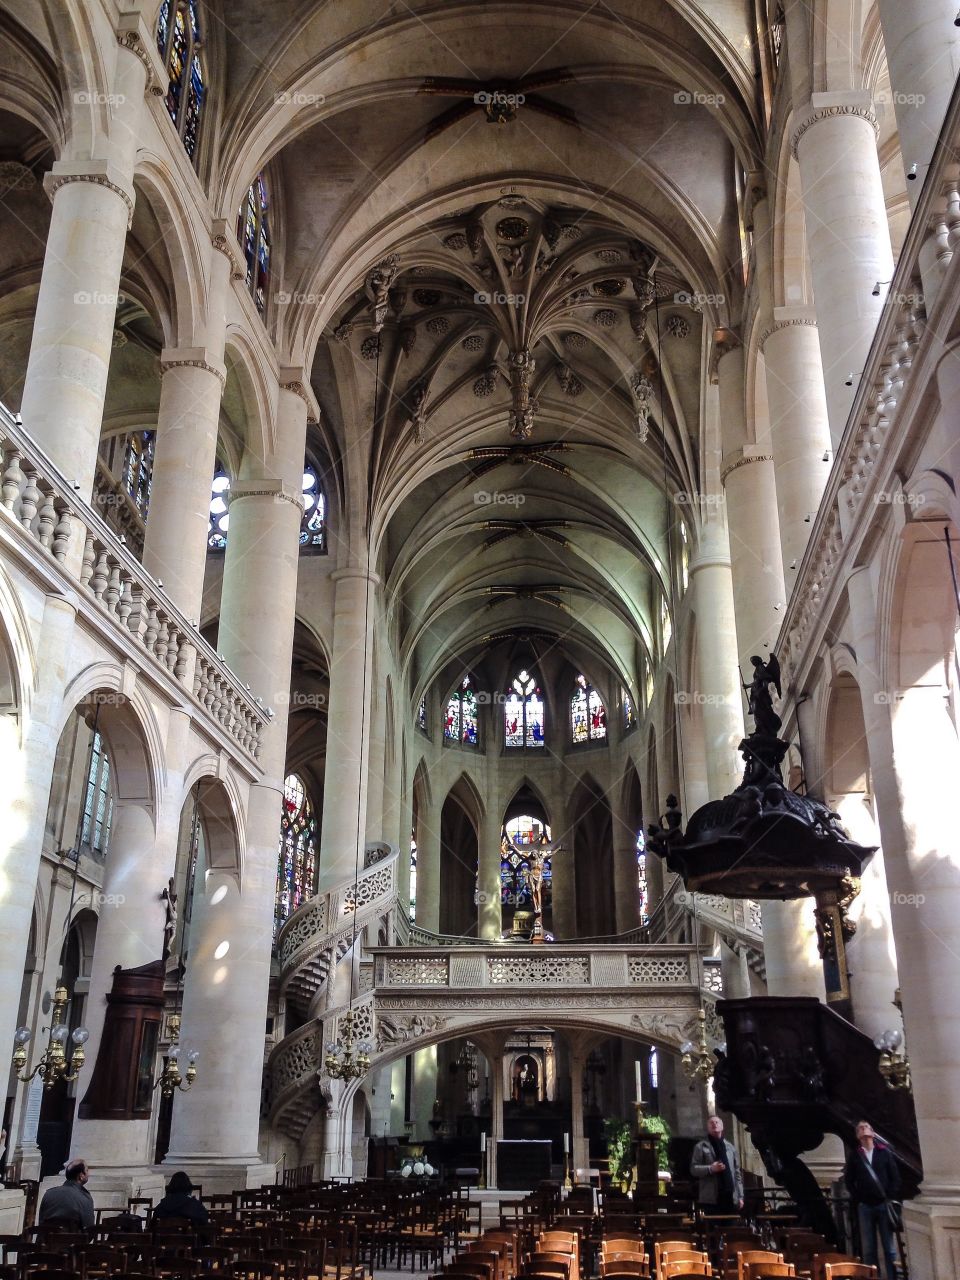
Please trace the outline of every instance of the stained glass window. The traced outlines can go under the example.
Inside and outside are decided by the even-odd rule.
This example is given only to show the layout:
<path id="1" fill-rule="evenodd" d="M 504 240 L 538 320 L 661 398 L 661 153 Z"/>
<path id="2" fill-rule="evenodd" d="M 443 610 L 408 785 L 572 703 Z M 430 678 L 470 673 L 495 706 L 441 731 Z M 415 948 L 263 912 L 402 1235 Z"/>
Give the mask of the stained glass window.
<path id="1" fill-rule="evenodd" d="M 549 844 L 551 838 L 549 827 L 527 814 L 511 820 L 504 829 L 501 841 L 501 903 L 504 927 L 510 928 L 515 912 L 532 912 L 532 904 L 529 881 L 530 862 L 524 851 L 534 845 Z M 552 912 L 552 861 L 549 855 L 543 859 L 541 889 L 542 916 L 544 928 L 549 928 L 549 916 Z"/>
<path id="2" fill-rule="evenodd" d="M 576 687 L 571 702 L 571 722 L 572 740 L 574 744 L 606 739 L 607 732 L 605 708 L 598 693 L 587 681 L 583 674 L 579 674 L 576 679 Z"/>
<path id="3" fill-rule="evenodd" d="M 283 922 L 316 892 L 317 862 L 317 825 L 313 810 L 300 775 L 292 774 L 285 779 L 278 856 L 278 870 L 275 903 L 275 936 Z"/>
<path id="4" fill-rule="evenodd" d="M 687 589 L 689 582 L 689 571 L 690 551 L 688 534 L 685 522 L 681 520 L 679 523 L 679 530 L 681 542 L 680 566 L 681 568 L 681 582 L 683 590 Z"/>
<path id="5" fill-rule="evenodd" d="M 477 697 L 471 678 L 467 675 L 453 694 L 447 704 L 444 722 L 444 736 L 446 740 L 473 746 L 478 746 Z"/>
<path id="6" fill-rule="evenodd" d="M 640 917 L 641 924 L 646 925 L 649 919 L 648 902 L 648 890 L 646 870 L 646 850 L 644 833 L 642 829 L 637 833 L 636 846 Z"/>
<path id="7" fill-rule="evenodd" d="M 229 521 L 228 506 L 230 481 L 223 468 L 218 468 L 212 483 L 212 493 L 209 510 L 208 535 L 208 547 L 213 550 L 225 550 Z"/>
<path id="8" fill-rule="evenodd" d="M 416 917 L 417 875 L 417 844 L 414 836 L 412 834 L 410 845 L 409 909 L 409 919 L 411 923 L 415 923 Z"/>
<path id="9" fill-rule="evenodd" d="M 301 523 L 300 542 L 301 546 L 326 551 L 325 511 L 326 501 L 316 470 L 308 463 L 303 471 L 302 488 L 304 507 Z"/>
<path id="10" fill-rule="evenodd" d="M 187 154 L 191 159 L 195 159 L 206 91 L 199 12 L 199 0 L 163 0 L 157 23 L 157 46 L 165 65 L 168 78 L 168 86 L 165 100 L 168 112 L 180 136 Z"/>
<path id="11" fill-rule="evenodd" d="M 417 727 L 425 733 L 427 732 L 427 715 L 426 698 L 425 694 L 420 703 L 417 714 Z"/>
<path id="12" fill-rule="evenodd" d="M 649 1062 L 649 1073 L 651 1089 L 658 1089 L 658 1052 L 655 1047 L 650 1049 Z"/>
<path id="13" fill-rule="evenodd" d="M 271 247 L 268 194 L 264 178 L 261 174 L 250 187 L 238 213 L 237 236 L 243 251 L 246 263 L 246 282 L 260 313 L 265 312 L 269 277 Z"/>
<path id="14" fill-rule="evenodd" d="M 645 701 L 645 705 L 649 707 L 653 696 L 654 682 L 653 673 L 648 659 L 644 656 L 643 663 L 643 684 Z"/>
<path id="15" fill-rule="evenodd" d="M 660 607 L 660 615 L 662 642 L 662 650 L 665 652 L 669 645 L 672 634 L 672 624 L 668 602 L 666 596 L 661 596 Z"/>
<path id="16" fill-rule="evenodd" d="M 155 432 L 141 432 L 128 435 L 125 450 L 123 468 L 123 482 L 142 519 L 146 520 L 148 513 L 154 456 Z"/>
<path id="17" fill-rule="evenodd" d="M 104 855 L 107 848 L 112 817 L 112 798 L 110 761 L 100 732 L 94 731 L 84 802 L 81 836 L 81 845 L 87 846 L 93 854 Z"/>
<path id="18" fill-rule="evenodd" d="M 624 733 L 628 732 L 636 726 L 637 722 L 636 714 L 631 696 L 625 691 L 622 692 L 622 702 L 624 722 Z"/>
<path id="19" fill-rule="evenodd" d="M 541 691 L 534 677 L 524 668 L 512 682 L 504 704 L 505 746 L 510 747 L 544 747 L 544 705 Z"/>

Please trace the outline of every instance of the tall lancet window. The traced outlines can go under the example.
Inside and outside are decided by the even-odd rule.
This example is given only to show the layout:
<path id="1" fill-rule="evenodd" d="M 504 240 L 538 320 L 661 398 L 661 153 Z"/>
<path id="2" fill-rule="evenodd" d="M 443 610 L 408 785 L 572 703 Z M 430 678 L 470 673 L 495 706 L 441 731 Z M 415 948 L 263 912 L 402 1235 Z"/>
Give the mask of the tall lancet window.
<path id="1" fill-rule="evenodd" d="M 99 731 L 94 731 L 87 782 L 85 791 L 80 845 L 88 847 L 95 860 L 102 860 L 108 845 L 113 808 L 110 759 L 103 739 Z"/>
<path id="2" fill-rule="evenodd" d="M 446 740 L 474 746 L 478 744 L 477 696 L 471 678 L 466 676 L 448 701 L 444 723 L 444 736 Z"/>
<path id="3" fill-rule="evenodd" d="M 243 251 L 246 263 L 246 282 L 259 312 L 263 314 L 266 309 L 270 267 L 271 246 L 268 193 L 264 177 L 259 175 L 249 189 L 238 213 L 237 236 Z"/>
<path id="4" fill-rule="evenodd" d="M 278 855 L 278 869 L 275 902 L 275 936 L 286 919 L 316 892 L 317 870 L 317 825 L 315 816 L 303 782 L 299 775 L 291 774 L 285 779 L 281 816 L 281 826 Z"/>
<path id="5" fill-rule="evenodd" d="M 527 670 L 523 668 L 512 682 L 504 704 L 505 743 L 506 747 L 544 747 L 544 704 L 542 694 L 535 679 Z"/>
<path id="6" fill-rule="evenodd" d="M 187 155 L 193 160 L 196 154 L 206 90 L 198 0 L 163 0 L 158 17 L 157 32 L 157 45 L 167 71 L 168 85 L 165 102 L 170 116 L 182 141 Z"/>
<path id="7" fill-rule="evenodd" d="M 589 741 L 605 740 L 607 735 L 606 712 L 599 694 L 587 681 L 583 674 L 579 674 L 576 679 L 576 687 L 571 702 L 571 726 L 572 740 L 575 745 Z"/>

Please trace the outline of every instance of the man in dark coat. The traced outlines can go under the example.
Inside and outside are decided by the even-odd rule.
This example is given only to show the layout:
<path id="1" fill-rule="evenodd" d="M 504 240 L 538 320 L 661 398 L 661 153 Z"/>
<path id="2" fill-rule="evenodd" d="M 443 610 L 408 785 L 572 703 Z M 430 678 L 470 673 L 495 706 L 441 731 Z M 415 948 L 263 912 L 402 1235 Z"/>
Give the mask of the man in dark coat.
<path id="1" fill-rule="evenodd" d="M 723 1121 L 717 1116 L 711 1116 L 708 1122 L 707 1137 L 696 1143 L 691 1160 L 691 1174 L 698 1182 L 698 1202 L 705 1212 L 720 1213 L 735 1213 L 741 1211 L 744 1202 L 743 1183 L 738 1157 L 734 1146 L 723 1138 Z"/>
<path id="2" fill-rule="evenodd" d="M 192 1195 L 194 1187 L 187 1173 L 183 1171 L 177 1171 L 172 1176 L 166 1188 L 166 1194 L 153 1211 L 153 1220 L 176 1218 L 188 1219 L 198 1223 L 206 1223 L 208 1219 L 208 1212 L 206 1207 Z"/>
<path id="3" fill-rule="evenodd" d="M 56 1224 L 80 1231 L 95 1225 L 95 1209 L 92 1197 L 85 1185 L 89 1176 L 88 1167 L 83 1159 L 73 1159 L 68 1162 L 64 1169 L 65 1181 L 61 1186 L 51 1188 L 44 1194 L 39 1207 L 38 1221 L 39 1225 Z"/>
<path id="4" fill-rule="evenodd" d="M 900 1177 L 896 1159 L 888 1146 L 877 1138 L 869 1122 L 861 1120 L 856 1127 L 858 1146 L 849 1154 L 844 1171 L 844 1183 L 857 1207 L 863 1262 L 878 1267 L 877 1234 L 885 1257 L 888 1280 L 896 1280 L 896 1250 L 887 1202 L 899 1200 L 900 1194 Z"/>

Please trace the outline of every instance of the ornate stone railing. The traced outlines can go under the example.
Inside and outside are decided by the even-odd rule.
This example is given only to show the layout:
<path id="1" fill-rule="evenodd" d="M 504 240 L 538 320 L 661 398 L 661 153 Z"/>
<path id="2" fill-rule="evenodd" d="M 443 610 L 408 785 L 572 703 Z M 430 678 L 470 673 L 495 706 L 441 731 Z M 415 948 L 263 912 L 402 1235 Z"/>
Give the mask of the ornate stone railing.
<path id="1" fill-rule="evenodd" d="M 419 927 L 414 924 L 407 926 L 403 944 L 418 947 L 430 947 L 491 946 L 491 939 L 466 935 L 453 935 L 437 933 Z M 579 937 L 572 941 L 575 945 L 590 944 L 604 944 L 621 945 L 642 944 L 649 941 L 647 926 L 642 926 L 620 934 Z M 523 939 L 503 939 L 501 945 L 525 947 L 529 944 Z M 558 944 L 549 945 L 568 945 L 568 940 L 563 940 Z"/>
<path id="2" fill-rule="evenodd" d="M 195 705 L 247 754 L 257 758 L 262 730 L 270 713 L 246 690 L 192 624 L 188 622 L 107 524 L 86 504 L 77 499 L 68 484 L 4 407 L 0 407 L 0 450 L 2 454 L 1 506 L 11 524 L 48 562 L 91 602 L 112 630 L 175 681 Z"/>
<path id="3" fill-rule="evenodd" d="M 692 894 L 681 886 L 674 892 L 674 901 L 681 907 L 697 915 L 705 925 L 722 933 L 731 933 L 757 946 L 762 946 L 763 935 L 760 904 L 752 900 L 730 899 L 718 894 L 700 893 Z"/>
<path id="4" fill-rule="evenodd" d="M 900 471 L 910 472 L 909 460 L 901 467 L 904 426 L 942 351 L 942 336 L 953 331 L 948 310 L 954 307 L 957 275 L 956 249 L 960 242 L 960 193 L 957 154 L 960 143 L 960 90 L 955 89 L 941 135 L 910 223 L 847 423 L 784 617 L 777 647 L 788 685 L 804 678 L 801 668 L 813 650 L 814 634 L 827 624 L 861 542 L 869 536 L 885 508 L 912 497 L 901 492 Z"/>

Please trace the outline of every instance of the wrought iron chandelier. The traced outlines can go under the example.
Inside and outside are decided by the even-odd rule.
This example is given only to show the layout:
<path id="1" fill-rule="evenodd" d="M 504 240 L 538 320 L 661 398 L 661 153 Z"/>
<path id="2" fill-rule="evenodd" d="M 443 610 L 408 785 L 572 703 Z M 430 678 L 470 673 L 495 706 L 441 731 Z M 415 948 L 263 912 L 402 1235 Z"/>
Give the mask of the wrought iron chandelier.
<path id="1" fill-rule="evenodd" d="M 180 1062 L 182 1050 L 179 1041 L 181 1021 L 179 1014 L 172 1014 L 169 1020 L 168 1027 L 171 1042 L 164 1066 L 155 1086 L 164 1098 L 172 1097 L 176 1090 L 187 1091 L 192 1087 L 197 1075 L 197 1064 L 200 1054 L 198 1050 L 191 1050 L 186 1053 L 186 1074 L 182 1075 L 180 1069 Z"/>
<path id="2" fill-rule="evenodd" d="M 27 1060 L 27 1045 L 31 1038 L 31 1030 L 25 1026 L 18 1028 L 15 1034 L 15 1046 L 12 1063 L 19 1080 L 26 1083 L 39 1073 L 42 1079 L 44 1089 L 48 1090 L 61 1079 L 71 1083 L 76 1080 L 85 1062 L 84 1046 L 89 1038 L 89 1032 L 82 1026 L 71 1031 L 64 1021 L 70 998 L 66 986 L 57 985 L 53 998 L 52 1014 L 47 1046 L 39 1062 L 30 1072 L 24 1072 Z M 68 1064 L 66 1049 L 68 1042 L 73 1046 Z"/>
<path id="3" fill-rule="evenodd" d="M 874 1044 L 880 1053 L 878 1068 L 888 1088 L 892 1090 L 911 1090 L 910 1062 L 905 1050 L 900 1054 L 900 1047 L 903 1043 L 903 1033 L 896 1029 L 888 1029 L 875 1037 Z M 903 1014 L 899 988 L 892 1003 Z"/>
<path id="4" fill-rule="evenodd" d="M 327 1073 L 332 1078 L 347 1081 L 364 1076 L 371 1065 L 370 1055 L 373 1046 L 366 1040 L 357 1040 L 354 1028 L 355 1020 L 352 1008 L 348 1008 L 340 1026 L 340 1040 L 328 1044 L 324 1066 Z"/>

